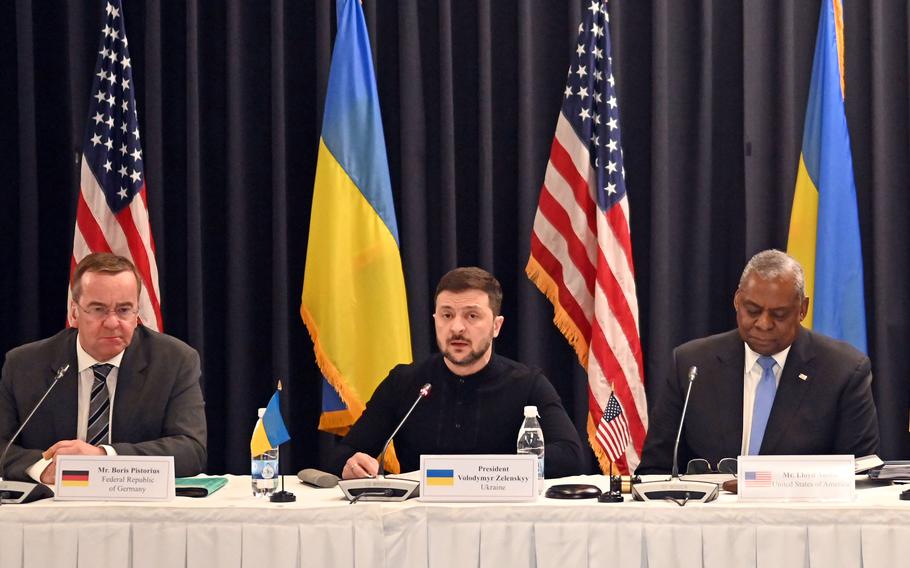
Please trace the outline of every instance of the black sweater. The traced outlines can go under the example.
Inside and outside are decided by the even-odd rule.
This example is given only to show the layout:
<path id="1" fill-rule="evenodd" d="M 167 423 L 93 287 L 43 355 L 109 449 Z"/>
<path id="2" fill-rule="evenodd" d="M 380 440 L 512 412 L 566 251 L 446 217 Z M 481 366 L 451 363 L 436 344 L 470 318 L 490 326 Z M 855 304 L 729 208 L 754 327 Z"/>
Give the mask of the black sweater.
<path id="1" fill-rule="evenodd" d="M 394 444 L 402 471 L 419 470 L 420 454 L 514 454 L 519 430 L 523 420 L 523 408 L 527 405 L 537 405 L 545 442 L 545 475 L 550 478 L 581 474 L 582 450 L 577 432 L 562 405 L 557 393 L 541 371 L 494 354 L 489 364 L 477 373 L 462 377 L 450 372 L 441 354 L 436 354 L 421 362 L 396 366 L 376 389 L 363 414 L 333 453 L 328 469 L 340 475 L 347 459 L 357 451 L 377 457 L 385 441 L 413 403 L 423 383 L 432 383 L 432 393 L 418 405 L 409 419 L 396 436 Z"/>

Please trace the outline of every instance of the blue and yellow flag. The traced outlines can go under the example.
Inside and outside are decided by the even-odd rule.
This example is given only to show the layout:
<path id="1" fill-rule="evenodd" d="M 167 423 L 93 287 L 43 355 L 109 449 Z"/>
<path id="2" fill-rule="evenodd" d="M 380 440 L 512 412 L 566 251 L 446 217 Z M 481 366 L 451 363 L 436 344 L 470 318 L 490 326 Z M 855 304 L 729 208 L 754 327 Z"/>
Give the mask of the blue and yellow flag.
<path id="1" fill-rule="evenodd" d="M 272 396 L 261 419 L 257 421 L 251 440 L 250 447 L 252 456 L 258 456 L 288 441 L 290 437 L 282 417 L 280 407 L 280 383 L 279 388 Z"/>
<path id="2" fill-rule="evenodd" d="M 865 353 L 867 345 L 864 299 L 863 264 L 855 184 L 849 135 L 844 105 L 843 34 L 841 0 L 823 0 L 821 10 L 804 129 L 802 146 L 790 225 L 787 252 L 801 262 L 806 272 L 806 292 L 810 299 L 809 313 L 803 323 L 808 327 L 850 343 Z"/>
<path id="3" fill-rule="evenodd" d="M 301 307 L 300 312 L 313 341 L 318 365 L 334 392 L 325 393 L 320 429 L 343 434 L 360 415 L 376 386 L 395 364 L 411 362 L 410 333 L 404 282 L 385 143 L 368 34 L 359 0 L 337 0 L 338 25 L 328 83 L 313 198 Z"/>

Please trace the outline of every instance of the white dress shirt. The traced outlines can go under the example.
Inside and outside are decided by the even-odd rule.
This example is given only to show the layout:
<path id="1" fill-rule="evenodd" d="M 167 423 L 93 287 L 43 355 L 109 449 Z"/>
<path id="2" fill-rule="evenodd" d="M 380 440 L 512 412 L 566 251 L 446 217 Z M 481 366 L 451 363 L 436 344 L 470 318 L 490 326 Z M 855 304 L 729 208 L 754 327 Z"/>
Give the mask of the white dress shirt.
<path id="1" fill-rule="evenodd" d="M 762 366 L 757 362 L 760 354 L 755 352 L 744 342 L 745 351 L 743 405 L 743 429 L 741 455 L 748 455 L 749 446 L 752 424 L 752 418 L 756 391 L 763 372 Z M 776 361 L 773 370 L 777 386 L 779 386 L 781 374 L 791 346 L 789 346 L 783 350 L 770 356 Z"/>

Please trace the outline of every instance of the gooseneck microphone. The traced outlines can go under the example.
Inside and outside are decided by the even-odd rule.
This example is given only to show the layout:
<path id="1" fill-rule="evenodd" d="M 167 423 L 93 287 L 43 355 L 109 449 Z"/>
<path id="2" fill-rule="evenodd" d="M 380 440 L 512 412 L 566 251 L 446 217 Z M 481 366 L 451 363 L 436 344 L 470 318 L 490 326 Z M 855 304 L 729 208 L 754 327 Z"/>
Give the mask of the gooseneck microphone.
<path id="1" fill-rule="evenodd" d="M 418 396 L 410 408 L 385 443 L 381 452 L 378 458 L 378 477 L 384 476 L 384 461 L 386 452 L 394 437 L 407 420 L 420 401 L 429 396 L 432 386 L 430 383 L 425 383 L 419 390 Z"/>
<path id="2" fill-rule="evenodd" d="M 7 442 L 0 457 L 0 503 L 7 504 L 13 504 L 24 503 L 53 496 L 53 492 L 43 484 L 24 482 L 7 481 L 2 477 L 5 473 L 5 458 L 12 445 L 35 413 L 42 405 L 50 393 L 69 368 L 70 364 L 64 364 L 57 369 L 51 384 L 23 421 L 19 427 Z"/>
<path id="3" fill-rule="evenodd" d="M 693 386 L 698 370 L 696 366 L 691 366 L 688 372 L 688 385 L 683 407 L 680 418 L 678 431 L 674 446 L 671 476 L 670 480 L 652 481 L 639 483 L 632 485 L 632 495 L 635 500 L 643 501 L 666 500 L 672 501 L 682 506 L 691 501 L 708 502 L 716 499 L 719 487 L 717 483 L 680 479 L 678 472 L 678 449 L 689 400 Z"/>
<path id="4" fill-rule="evenodd" d="M 419 481 L 405 478 L 387 478 L 384 474 L 384 459 L 388 448 L 397 433 L 407 420 L 420 401 L 429 396 L 432 387 L 431 383 L 425 383 L 419 390 L 418 395 L 408 411 L 388 438 L 378 458 L 378 475 L 374 478 L 365 478 L 342 480 L 337 483 L 351 504 L 361 501 L 402 501 L 415 496 L 419 493 Z"/>
<path id="5" fill-rule="evenodd" d="M 685 417 L 687 412 L 687 408 L 693 384 L 698 372 L 697 366 L 691 366 L 688 372 L 688 384 L 680 421 L 674 447 L 671 475 L 672 478 L 678 478 L 678 450 Z"/>

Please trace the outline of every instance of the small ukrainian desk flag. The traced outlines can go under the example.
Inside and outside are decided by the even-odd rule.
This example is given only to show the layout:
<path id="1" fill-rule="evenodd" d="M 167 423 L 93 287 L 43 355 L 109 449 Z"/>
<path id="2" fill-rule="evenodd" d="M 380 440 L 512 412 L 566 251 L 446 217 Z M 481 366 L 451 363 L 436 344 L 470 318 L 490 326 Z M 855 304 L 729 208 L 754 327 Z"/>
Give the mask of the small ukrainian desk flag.
<path id="1" fill-rule="evenodd" d="M 288 441 L 290 437 L 282 417 L 280 409 L 280 396 L 281 387 L 279 382 L 278 388 L 271 398 L 261 419 L 258 420 L 251 439 L 250 448 L 252 456 L 260 455 Z"/>

